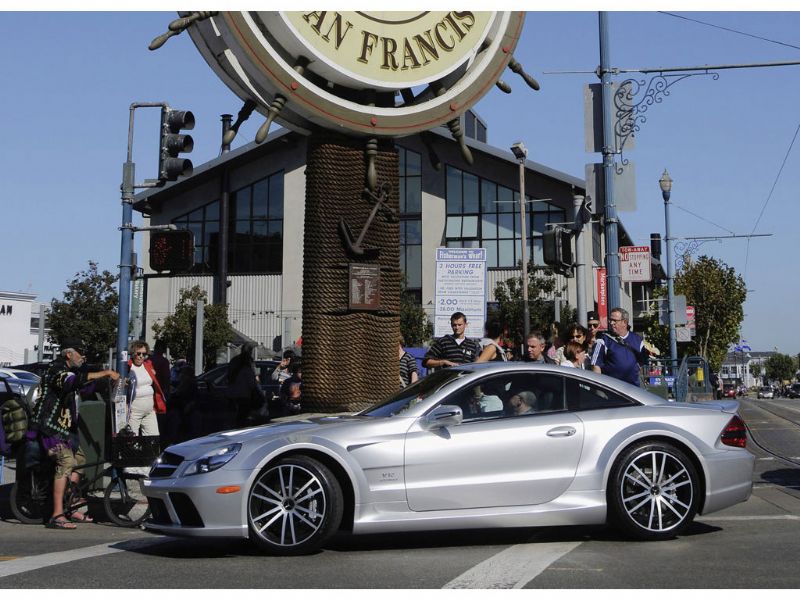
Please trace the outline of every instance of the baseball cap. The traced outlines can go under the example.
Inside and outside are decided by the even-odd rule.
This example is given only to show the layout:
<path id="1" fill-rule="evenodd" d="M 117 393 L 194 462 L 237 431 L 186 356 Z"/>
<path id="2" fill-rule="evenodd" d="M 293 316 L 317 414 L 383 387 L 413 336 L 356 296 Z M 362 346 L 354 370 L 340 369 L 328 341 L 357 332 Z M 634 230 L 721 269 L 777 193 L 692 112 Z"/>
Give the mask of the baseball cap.
<path id="1" fill-rule="evenodd" d="M 62 349 L 66 349 L 71 348 L 77 351 L 82 355 L 85 355 L 85 346 L 81 338 L 75 337 L 66 337 L 61 340 L 60 345 Z"/>
<path id="2" fill-rule="evenodd" d="M 587 314 L 587 322 L 595 322 L 599 323 L 599 317 L 596 311 L 588 311 Z"/>

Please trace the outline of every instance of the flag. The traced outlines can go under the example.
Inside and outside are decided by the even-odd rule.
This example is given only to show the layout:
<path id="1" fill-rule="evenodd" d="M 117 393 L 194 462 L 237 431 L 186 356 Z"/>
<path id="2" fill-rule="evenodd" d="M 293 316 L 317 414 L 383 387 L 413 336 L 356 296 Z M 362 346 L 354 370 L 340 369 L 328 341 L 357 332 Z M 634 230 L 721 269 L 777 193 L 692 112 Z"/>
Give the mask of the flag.
<path id="1" fill-rule="evenodd" d="M 733 349 L 734 352 L 742 352 L 743 350 L 741 346 L 739 345 L 735 345 Z"/>
<path id="2" fill-rule="evenodd" d="M 746 340 L 740 340 L 741 350 L 744 351 L 752 351 L 751 347 L 748 345 Z"/>

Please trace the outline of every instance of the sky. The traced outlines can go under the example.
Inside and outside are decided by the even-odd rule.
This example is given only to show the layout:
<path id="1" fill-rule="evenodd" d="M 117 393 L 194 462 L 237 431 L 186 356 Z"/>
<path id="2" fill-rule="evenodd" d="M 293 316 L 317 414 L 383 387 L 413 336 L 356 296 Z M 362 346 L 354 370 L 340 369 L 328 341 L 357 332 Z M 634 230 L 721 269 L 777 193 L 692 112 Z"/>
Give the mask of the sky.
<path id="1" fill-rule="evenodd" d="M 186 34 L 171 39 L 155 53 L 146 48 L 177 15 L 173 12 L 0 12 L 0 72 L 4 86 L 0 101 L 4 142 L 0 148 L 0 254 L 3 266 L 0 290 L 36 293 L 40 302 L 62 297 L 68 282 L 93 259 L 102 268 L 118 273 L 121 217 L 120 186 L 127 142 L 129 107 L 132 102 L 166 101 L 175 108 L 192 110 L 197 120 L 191 157 L 196 166 L 219 155 L 220 113 L 237 113 L 242 103 L 210 70 Z M 632 150 L 624 153 L 635 165 L 636 210 L 619 214 L 634 243 L 648 245 L 651 231 L 664 233 L 664 205 L 657 181 L 666 167 L 674 181 L 671 199 L 672 237 L 771 234 L 765 237 L 717 239 L 703 243 L 694 254 L 718 258 L 743 276 L 748 290 L 742 336 L 754 351 L 800 352 L 800 339 L 792 328 L 800 291 L 797 225 L 800 215 L 796 184 L 800 166 L 800 109 L 800 66 L 717 71 L 718 80 L 709 75 L 691 76 L 670 86 L 668 96 L 648 109 Z M 584 165 L 603 160 L 584 149 L 583 86 L 599 81 L 593 73 L 599 63 L 598 12 L 529 12 L 514 56 L 542 85 L 535 93 L 510 71 L 504 79 L 514 88 L 509 96 L 495 88 L 474 108 L 488 124 L 488 142 L 501 149 L 523 140 L 532 160 L 583 179 Z M 621 69 L 686 67 L 800 60 L 800 12 L 674 12 L 613 12 L 608 15 L 611 65 Z M 137 182 L 157 176 L 158 110 L 136 110 L 133 157 Z M 262 119 L 254 118 L 243 125 L 233 147 L 251 142 Z M 652 75 L 625 73 L 615 79 L 633 77 L 646 82 Z M 677 2 L 683 10 L 695 5 Z"/>

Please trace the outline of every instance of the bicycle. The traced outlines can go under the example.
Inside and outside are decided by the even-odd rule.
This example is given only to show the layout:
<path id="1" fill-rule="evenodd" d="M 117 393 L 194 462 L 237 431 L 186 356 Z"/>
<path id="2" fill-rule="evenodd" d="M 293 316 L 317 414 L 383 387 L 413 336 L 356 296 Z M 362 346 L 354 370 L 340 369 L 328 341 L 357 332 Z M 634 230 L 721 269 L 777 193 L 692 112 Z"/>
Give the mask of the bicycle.
<path id="1" fill-rule="evenodd" d="M 126 472 L 124 468 L 149 466 L 159 453 L 159 436 L 122 436 L 117 436 L 111 439 L 111 456 L 109 460 L 84 464 L 82 470 L 111 463 L 92 478 L 83 478 L 78 483 L 70 482 L 65 492 L 64 507 L 67 514 L 86 505 L 85 499 L 96 482 L 105 477 L 111 477 L 104 489 L 103 498 L 104 512 L 110 521 L 121 527 L 137 527 L 149 517 L 150 509 L 146 497 L 142 494 L 139 480 L 147 476 L 143 474 Z M 11 489 L 10 503 L 12 512 L 16 519 L 25 524 L 42 524 L 51 514 L 54 464 L 48 459 L 33 451 L 32 444 L 39 446 L 37 442 L 30 442 L 19 449 L 17 457 L 17 477 Z"/>

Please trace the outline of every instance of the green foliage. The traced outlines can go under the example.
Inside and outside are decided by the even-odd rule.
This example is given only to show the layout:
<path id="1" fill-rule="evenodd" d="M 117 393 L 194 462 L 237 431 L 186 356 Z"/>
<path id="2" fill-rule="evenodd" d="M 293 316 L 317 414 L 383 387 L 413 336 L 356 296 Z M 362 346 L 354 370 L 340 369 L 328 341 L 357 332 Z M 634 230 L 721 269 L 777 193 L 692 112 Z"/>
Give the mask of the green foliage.
<path id="1" fill-rule="evenodd" d="M 550 324 L 554 319 L 555 309 L 552 297 L 556 291 L 562 292 L 566 291 L 566 284 L 558 291 L 556 277 L 551 269 L 538 267 L 529 262 L 528 271 L 528 283 L 530 331 L 540 330 L 547 338 Z M 523 342 L 524 331 L 522 281 L 521 275 L 496 284 L 494 292 L 495 299 L 499 304 L 498 319 L 509 328 L 509 336 L 515 347 L 519 347 Z M 567 304 L 563 304 L 561 310 L 561 322 L 564 327 L 576 319 L 576 311 Z"/>
<path id="2" fill-rule="evenodd" d="M 406 291 L 405 281 L 401 284 L 400 301 L 400 332 L 406 347 L 418 347 L 430 340 L 433 334 L 433 325 L 429 320 L 422 306 L 417 303 L 415 297 Z"/>
<path id="3" fill-rule="evenodd" d="M 118 277 L 106 270 L 98 272 L 98 263 L 89 260 L 87 270 L 76 273 L 73 279 L 67 282 L 67 287 L 62 300 L 52 299 L 51 309 L 47 317 L 47 325 L 50 329 L 50 342 L 58 343 L 68 337 L 77 337 L 82 339 L 86 347 L 88 362 L 103 362 L 109 348 L 116 346 L 118 310 L 118 293 L 115 286 Z"/>
<path id="4" fill-rule="evenodd" d="M 687 305 L 694 306 L 696 315 L 696 334 L 692 341 L 686 344 L 686 353 L 699 355 L 707 360 L 715 372 L 719 370 L 729 347 L 739 339 L 739 330 L 744 317 L 743 306 L 746 299 L 746 286 L 741 276 L 723 262 L 703 255 L 694 263 L 688 256 L 674 280 L 675 293 L 686 295 Z"/>
<path id="5" fill-rule="evenodd" d="M 793 380 L 796 372 L 796 364 L 794 358 L 788 355 L 777 353 L 770 356 L 765 362 L 765 369 L 767 380 L 776 381 Z"/>
<path id="6" fill-rule="evenodd" d="M 181 290 L 178 302 L 173 313 L 161 321 L 155 322 L 152 327 L 155 337 L 165 341 L 173 357 L 186 358 L 192 362 L 194 355 L 194 342 L 197 301 L 203 299 L 206 303 L 204 308 L 203 341 L 203 371 L 216 364 L 216 351 L 234 338 L 234 333 L 227 317 L 227 305 L 208 305 L 207 293 L 198 286 L 193 287 Z"/>

